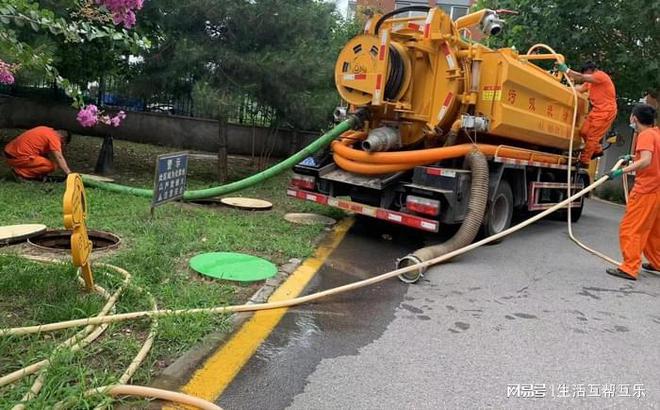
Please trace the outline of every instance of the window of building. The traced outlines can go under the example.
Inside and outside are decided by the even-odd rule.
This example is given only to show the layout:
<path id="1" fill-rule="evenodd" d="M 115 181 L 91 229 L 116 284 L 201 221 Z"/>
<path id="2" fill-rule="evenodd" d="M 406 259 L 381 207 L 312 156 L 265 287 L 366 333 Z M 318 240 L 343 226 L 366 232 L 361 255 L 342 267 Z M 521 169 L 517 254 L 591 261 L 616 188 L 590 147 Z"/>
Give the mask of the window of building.
<path id="1" fill-rule="evenodd" d="M 415 6 L 428 6 L 429 4 L 428 0 L 409 0 L 407 1 L 396 1 L 395 9 L 399 9 L 404 7 Z M 411 12 L 405 13 L 400 15 L 399 17 L 404 17 L 408 16 L 409 17 L 424 16 L 427 14 L 424 12 Z"/>
<path id="2" fill-rule="evenodd" d="M 450 4 L 442 3 L 438 2 L 437 5 L 448 15 L 454 20 L 455 20 L 469 13 L 469 6 L 455 6 Z"/>
<path id="3" fill-rule="evenodd" d="M 469 9 L 468 7 L 458 6 L 452 6 L 451 9 L 450 13 L 450 17 L 454 20 L 458 19 L 459 18 L 468 14 Z"/>

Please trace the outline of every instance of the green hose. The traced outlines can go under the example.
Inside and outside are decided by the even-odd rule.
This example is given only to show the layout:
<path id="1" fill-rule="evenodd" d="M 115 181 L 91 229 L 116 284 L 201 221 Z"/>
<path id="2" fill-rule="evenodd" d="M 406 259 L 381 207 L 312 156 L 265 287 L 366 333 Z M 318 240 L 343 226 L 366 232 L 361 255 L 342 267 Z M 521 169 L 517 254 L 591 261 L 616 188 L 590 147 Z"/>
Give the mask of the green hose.
<path id="1" fill-rule="evenodd" d="M 210 198 L 223 195 L 242 190 L 255 185 L 275 176 L 284 171 L 289 169 L 311 155 L 328 145 L 342 134 L 347 131 L 353 128 L 359 121 L 358 117 L 352 116 L 292 156 L 281 162 L 261 172 L 241 180 L 224 185 L 206 189 L 184 192 L 184 200 L 192 201 Z M 153 198 L 153 191 L 149 189 L 135 188 L 117 184 L 101 182 L 83 177 L 83 181 L 87 187 L 91 187 L 98 188 L 113 192 L 122 193 L 149 198 Z"/>

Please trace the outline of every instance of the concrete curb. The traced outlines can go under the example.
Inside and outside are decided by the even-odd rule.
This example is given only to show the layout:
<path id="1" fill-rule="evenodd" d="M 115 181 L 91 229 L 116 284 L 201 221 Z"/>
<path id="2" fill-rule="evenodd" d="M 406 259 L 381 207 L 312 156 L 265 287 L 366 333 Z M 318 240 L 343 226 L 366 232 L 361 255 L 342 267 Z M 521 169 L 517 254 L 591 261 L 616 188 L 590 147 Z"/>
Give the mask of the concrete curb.
<path id="1" fill-rule="evenodd" d="M 195 346 L 181 356 L 159 374 L 155 378 L 151 385 L 154 387 L 170 389 L 170 390 L 179 388 L 182 384 L 182 380 L 189 378 L 207 358 L 230 338 L 236 330 L 240 328 L 244 323 L 252 317 L 253 313 L 245 312 L 231 315 L 231 330 L 226 332 L 220 331 L 214 332 L 208 335 Z M 293 272 L 298 268 L 302 262 L 300 259 L 290 259 L 289 262 L 280 267 L 276 276 L 268 280 L 248 299 L 247 304 L 265 303 L 272 294 L 288 277 Z"/>
<path id="2" fill-rule="evenodd" d="M 252 317 L 254 313 L 246 312 L 233 314 L 230 319 L 232 323 L 229 332 L 218 331 L 210 334 L 181 356 L 159 374 L 155 376 L 149 386 L 171 390 L 178 390 L 206 360 L 212 354 L 232 337 L 236 330 Z M 266 281 L 248 300 L 248 304 L 262 303 L 266 302 L 279 286 L 302 264 L 303 260 L 293 258 L 279 268 L 276 276 Z M 334 227 L 329 227 L 313 241 L 313 247 L 317 247 Z M 159 403 L 155 403 L 148 408 L 161 409 Z"/>

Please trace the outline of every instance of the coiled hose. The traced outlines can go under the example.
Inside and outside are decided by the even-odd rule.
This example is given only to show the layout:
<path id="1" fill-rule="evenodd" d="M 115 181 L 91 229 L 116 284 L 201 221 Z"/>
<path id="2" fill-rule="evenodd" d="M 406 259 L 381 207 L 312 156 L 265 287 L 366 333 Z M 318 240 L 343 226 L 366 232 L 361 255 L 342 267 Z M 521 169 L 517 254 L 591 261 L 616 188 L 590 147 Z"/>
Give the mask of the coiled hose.
<path id="1" fill-rule="evenodd" d="M 489 172 L 488 163 L 484 154 L 475 149 L 466 156 L 465 160 L 466 166 L 471 172 L 471 188 L 467 214 L 458 231 L 452 238 L 441 244 L 422 248 L 398 261 L 397 267 L 402 268 L 428 261 L 438 256 L 447 254 L 470 244 L 476 238 L 484 218 L 488 198 Z M 407 283 L 416 283 L 422 276 L 428 267 L 424 266 L 417 270 L 400 275 L 400 280 Z"/>

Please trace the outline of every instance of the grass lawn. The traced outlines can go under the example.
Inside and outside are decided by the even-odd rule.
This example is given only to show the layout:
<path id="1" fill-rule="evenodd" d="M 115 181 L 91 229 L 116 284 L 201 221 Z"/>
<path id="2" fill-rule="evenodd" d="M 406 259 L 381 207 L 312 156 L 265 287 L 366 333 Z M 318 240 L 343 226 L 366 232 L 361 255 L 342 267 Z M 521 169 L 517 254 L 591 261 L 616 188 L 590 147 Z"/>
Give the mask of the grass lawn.
<path id="1" fill-rule="evenodd" d="M 99 259 L 126 269 L 133 275 L 133 282 L 153 294 L 161 308 L 187 308 L 217 306 L 243 302 L 257 285 L 241 287 L 202 279 L 187 268 L 187 260 L 196 253 L 212 251 L 232 251 L 253 254 L 281 264 L 292 258 L 304 258 L 313 252 L 313 241 L 322 231 L 323 227 L 291 225 L 281 217 L 288 212 L 316 212 L 337 218 L 342 215 L 336 211 L 305 202 L 288 199 L 284 193 L 288 175 L 282 175 L 237 195 L 262 198 L 274 203 L 273 210 L 265 212 L 248 212 L 224 208 L 208 208 L 185 204 L 169 204 L 157 209 L 155 220 L 149 217 L 149 200 L 87 188 L 89 208 L 88 228 L 110 231 L 120 236 L 124 244 L 116 251 L 103 255 Z M 69 265 L 46 265 L 27 261 L 15 255 L 26 250 L 25 246 L 0 248 L 0 328 L 30 325 L 93 316 L 105 302 L 99 295 L 82 293 L 75 279 L 75 270 Z M 81 393 L 87 389 L 116 381 L 140 347 L 148 331 L 148 320 L 110 326 L 101 338 L 82 351 L 74 354 L 64 351 L 56 355 L 48 371 L 45 386 L 28 408 L 46 408 L 67 397 L 80 397 L 78 408 L 94 407 L 101 399 L 83 400 Z M 62 197 L 65 184 L 15 183 L 3 161 L 0 167 L 0 224 L 43 223 L 52 228 L 62 229 Z M 228 318 L 220 316 L 196 316 L 161 319 L 156 342 L 147 360 L 131 382 L 147 385 L 152 377 L 210 332 L 229 328 Z M 73 334 L 74 330 L 29 336 L 0 338 L 0 376 L 50 356 L 54 346 Z M 115 141 L 115 177 L 119 183 L 151 188 L 155 156 L 174 149 Z M 65 154 L 73 171 L 92 172 L 102 139 L 76 136 Z M 189 171 L 189 189 L 216 186 L 214 161 L 191 160 Z M 10 408 L 27 392 L 34 380 L 33 376 L 0 389 L 0 408 Z M 145 295 L 131 288 L 124 293 L 117 305 L 118 312 L 149 309 L 149 302 Z M 231 179 L 238 179 L 256 172 L 249 158 L 231 158 Z M 120 278 L 102 269 L 95 269 L 96 281 L 111 292 L 117 288 Z M 16 131 L 0 131 L 0 147 L 4 145 Z"/>

